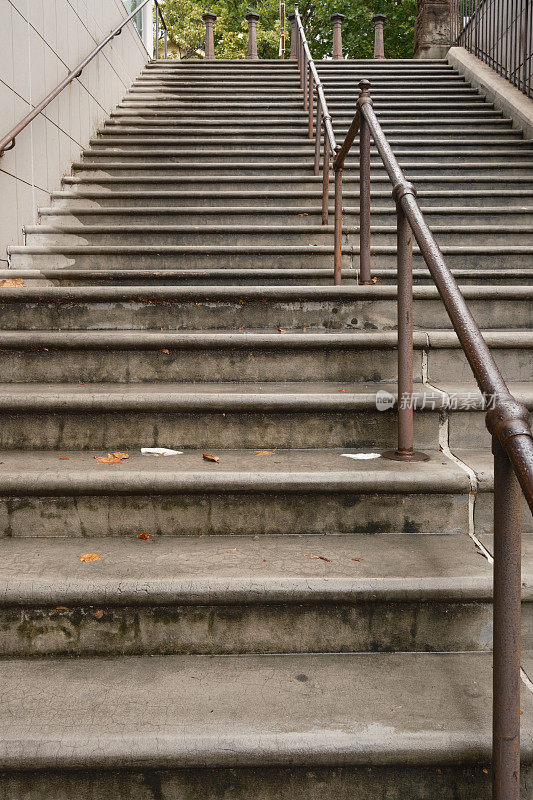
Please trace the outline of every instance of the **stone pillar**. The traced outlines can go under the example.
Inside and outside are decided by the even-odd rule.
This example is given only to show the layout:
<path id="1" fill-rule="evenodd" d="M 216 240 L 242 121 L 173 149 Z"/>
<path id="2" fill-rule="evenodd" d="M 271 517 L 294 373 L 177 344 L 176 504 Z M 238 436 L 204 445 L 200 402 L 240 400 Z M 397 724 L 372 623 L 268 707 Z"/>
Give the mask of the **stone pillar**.
<path id="1" fill-rule="evenodd" d="M 206 26 L 204 53 L 205 52 L 204 58 L 210 60 L 215 60 L 214 47 L 214 21 L 216 20 L 217 16 L 211 12 L 207 12 L 203 14 L 202 18 Z"/>
<path id="2" fill-rule="evenodd" d="M 258 60 L 257 47 L 257 22 L 259 19 L 259 14 L 250 11 L 245 18 L 247 19 L 249 28 L 248 35 L 248 51 L 247 58 L 251 60 Z"/>
<path id="3" fill-rule="evenodd" d="M 290 55 L 290 59 L 295 60 L 297 59 L 296 46 L 296 18 L 294 13 L 288 14 L 288 20 L 290 21 L 291 27 L 290 41 L 291 45 Z"/>
<path id="4" fill-rule="evenodd" d="M 335 12 L 330 18 L 333 24 L 333 51 L 332 56 L 333 60 L 343 60 L 342 39 L 342 23 L 346 16 Z"/>
<path id="5" fill-rule="evenodd" d="M 417 19 L 415 25 L 415 32 L 414 57 L 422 59 L 429 58 L 444 58 L 451 44 L 450 13 L 451 0 L 418 0 Z"/>
<path id="6" fill-rule="evenodd" d="M 377 14 L 372 17 L 372 21 L 374 24 L 374 59 L 385 59 L 384 44 L 383 32 L 384 22 L 387 16 L 382 14 Z"/>

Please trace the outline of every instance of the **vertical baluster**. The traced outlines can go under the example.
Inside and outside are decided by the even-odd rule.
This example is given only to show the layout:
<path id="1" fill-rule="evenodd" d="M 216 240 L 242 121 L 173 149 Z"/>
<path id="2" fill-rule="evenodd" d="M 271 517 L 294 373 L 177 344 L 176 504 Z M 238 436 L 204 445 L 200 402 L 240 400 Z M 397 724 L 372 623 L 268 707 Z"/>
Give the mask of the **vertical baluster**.
<path id="1" fill-rule="evenodd" d="M 370 166 L 370 130 L 361 109 L 362 103 L 358 102 L 360 116 L 359 133 L 360 177 L 360 269 L 359 284 L 367 285 L 371 284 L 371 264 L 370 257 L 371 235 L 371 195 Z M 360 101 L 372 103 L 369 93 L 370 81 L 363 80 L 359 82 L 360 94 Z"/>
<path id="2" fill-rule="evenodd" d="M 156 3 L 155 10 L 155 59 L 158 60 L 159 58 L 159 8 Z"/>
<path id="3" fill-rule="evenodd" d="M 520 793 L 520 633 L 521 589 L 521 490 L 509 459 L 496 437 L 493 437 L 494 471 L 494 582 L 493 612 L 494 618 L 493 653 L 493 800 L 518 800 Z"/>
<path id="4" fill-rule="evenodd" d="M 310 64 L 309 63 L 308 70 L 309 74 L 308 75 L 308 126 L 309 138 L 313 140 L 314 130 L 314 79 Z"/>
<path id="5" fill-rule="evenodd" d="M 167 59 L 168 57 L 168 31 L 165 27 L 164 36 L 164 58 Z"/>
<path id="6" fill-rule="evenodd" d="M 334 239 L 334 285 L 340 285 L 342 281 L 342 238 L 343 190 L 343 167 L 341 166 L 334 169 L 335 191 L 335 202 Z"/>
<path id="7" fill-rule="evenodd" d="M 314 172 L 315 176 L 319 174 L 320 166 L 321 132 L 322 134 L 322 107 L 317 89 L 317 96 L 316 100 L 317 108 L 316 133 L 315 140 L 315 151 Z"/>
<path id="8" fill-rule="evenodd" d="M 329 183 L 330 161 L 330 152 L 326 126 L 326 119 L 324 115 L 323 120 L 323 140 L 324 138 L 323 167 L 322 196 L 322 225 L 327 225 L 329 218 Z"/>
<path id="9" fill-rule="evenodd" d="M 402 199 L 408 194 L 415 195 L 414 187 L 406 181 L 395 185 L 393 192 L 397 213 L 397 277 L 398 361 L 398 445 L 396 451 L 387 451 L 381 455 L 391 460 L 412 462 L 429 460 L 427 455 L 413 451 L 414 426 L 413 375 L 413 254 L 411 227 L 402 207 Z"/>
<path id="10" fill-rule="evenodd" d="M 303 52 L 303 93 L 304 107 L 304 111 L 308 111 L 308 96 L 307 92 L 308 80 L 308 62 L 307 55 L 304 47 Z"/>

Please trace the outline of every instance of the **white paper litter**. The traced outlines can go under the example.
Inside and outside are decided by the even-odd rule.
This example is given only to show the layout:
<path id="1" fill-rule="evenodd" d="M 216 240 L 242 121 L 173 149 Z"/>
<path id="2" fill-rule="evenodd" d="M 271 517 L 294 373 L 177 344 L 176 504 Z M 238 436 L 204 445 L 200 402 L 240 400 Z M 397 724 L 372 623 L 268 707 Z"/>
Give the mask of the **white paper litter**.
<path id="1" fill-rule="evenodd" d="M 356 454 L 342 454 L 343 457 L 347 457 L 356 460 L 367 460 L 381 457 L 379 453 L 358 453 Z"/>
<path id="2" fill-rule="evenodd" d="M 170 456 L 176 455 L 183 454 L 183 451 L 179 451 L 166 448 L 141 448 L 141 453 L 147 455 Z"/>

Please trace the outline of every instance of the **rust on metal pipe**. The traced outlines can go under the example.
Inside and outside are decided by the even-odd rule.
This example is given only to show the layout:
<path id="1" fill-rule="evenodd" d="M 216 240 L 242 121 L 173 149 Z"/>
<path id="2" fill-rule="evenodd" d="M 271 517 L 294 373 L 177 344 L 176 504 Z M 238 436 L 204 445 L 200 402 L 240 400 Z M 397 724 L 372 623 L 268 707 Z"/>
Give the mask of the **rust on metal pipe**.
<path id="1" fill-rule="evenodd" d="M 333 24 L 333 49 L 332 56 L 333 60 L 343 60 L 342 34 L 342 24 L 345 18 L 344 14 L 337 13 L 333 13 L 330 18 Z"/>
<path id="2" fill-rule="evenodd" d="M 292 13 L 288 15 L 288 19 L 291 25 L 290 44 L 291 44 L 290 55 L 290 60 L 297 60 L 297 35 L 296 14 Z"/>
<path id="3" fill-rule="evenodd" d="M 334 285 L 341 285 L 342 279 L 342 228 L 343 200 L 342 196 L 343 190 L 342 181 L 343 183 L 343 168 L 335 169 L 335 197 L 334 244 Z"/>
<path id="4" fill-rule="evenodd" d="M 320 153 L 321 145 L 322 123 L 322 106 L 317 96 L 317 116 L 316 125 L 315 148 L 314 173 L 315 175 L 319 175 L 320 165 Z"/>
<path id="5" fill-rule="evenodd" d="M 329 183 L 330 161 L 330 157 L 329 144 L 325 127 L 325 118 L 324 121 L 324 143 L 323 166 L 322 195 L 322 225 L 327 225 L 329 218 Z"/>
<path id="6" fill-rule="evenodd" d="M 308 83 L 308 128 L 309 138 L 313 140 L 314 132 L 314 81 L 313 74 L 311 70 L 309 70 Z"/>
<path id="7" fill-rule="evenodd" d="M 414 194 L 414 188 L 408 181 L 396 185 L 393 191 L 393 197 L 396 203 L 397 213 L 397 311 L 398 345 L 397 349 L 398 361 L 398 445 L 396 450 L 382 453 L 383 457 L 391 460 L 411 462 L 426 461 L 429 457 L 423 453 L 415 451 L 413 447 L 414 435 L 413 370 L 413 251 L 411 226 L 401 205 L 402 198 L 407 194 Z"/>
<path id="8" fill-rule="evenodd" d="M 204 56 L 205 60 L 215 60 L 214 41 L 214 23 L 218 16 L 211 12 L 205 12 L 202 17 L 206 27 L 205 37 Z"/>
<path id="9" fill-rule="evenodd" d="M 493 665 L 493 800 L 517 800 L 520 796 L 520 622 L 521 608 L 521 491 L 512 464 L 497 438 L 493 438 L 494 470 L 494 526 Z"/>
<path id="10" fill-rule="evenodd" d="M 386 15 L 382 14 L 377 14 L 372 17 L 372 21 L 374 24 L 374 59 L 378 59 L 380 60 L 385 59 L 384 44 L 383 31 Z"/>
<path id="11" fill-rule="evenodd" d="M 249 12 L 245 17 L 248 22 L 248 47 L 247 58 L 250 60 L 258 60 L 257 45 L 257 23 L 260 15 L 254 12 Z"/>

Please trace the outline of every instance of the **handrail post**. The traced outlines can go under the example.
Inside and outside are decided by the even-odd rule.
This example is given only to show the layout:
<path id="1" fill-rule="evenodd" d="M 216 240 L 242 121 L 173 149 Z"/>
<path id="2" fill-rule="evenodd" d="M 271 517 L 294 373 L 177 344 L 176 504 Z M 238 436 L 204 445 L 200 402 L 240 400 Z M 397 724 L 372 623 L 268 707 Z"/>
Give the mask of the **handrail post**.
<path id="1" fill-rule="evenodd" d="M 411 462 L 428 460 L 428 455 L 413 450 L 414 430 L 413 370 L 413 239 L 411 227 L 402 206 L 402 199 L 408 194 L 415 196 L 414 186 L 405 181 L 395 185 L 393 192 L 397 213 L 397 307 L 398 345 L 397 349 L 398 361 L 398 445 L 396 450 L 383 452 L 382 456 L 390 460 Z"/>
<path id="2" fill-rule="evenodd" d="M 159 21 L 159 8 L 156 2 L 155 11 L 155 59 L 159 61 L 159 32 L 160 28 Z"/>
<path id="3" fill-rule="evenodd" d="M 342 226 L 343 204 L 342 191 L 343 193 L 343 165 L 339 165 L 334 169 L 335 187 L 335 202 L 334 239 L 334 285 L 340 285 L 342 281 Z"/>
<path id="4" fill-rule="evenodd" d="M 206 27 L 205 39 L 204 54 L 205 52 L 204 58 L 207 60 L 215 60 L 214 45 L 214 23 L 218 16 L 211 12 L 205 12 L 202 17 Z"/>
<path id="5" fill-rule="evenodd" d="M 248 12 L 245 17 L 248 22 L 248 46 L 247 59 L 252 60 L 258 60 L 257 45 L 257 22 L 259 19 L 259 14 L 252 12 Z"/>
<path id="6" fill-rule="evenodd" d="M 309 138 L 313 140 L 314 130 L 314 79 L 310 64 L 309 62 L 308 67 L 309 76 L 308 74 L 308 110 L 309 132 Z"/>
<path id="7" fill-rule="evenodd" d="M 374 59 L 382 60 L 385 59 L 383 34 L 384 22 L 387 17 L 383 14 L 376 14 L 372 17 L 372 21 L 374 24 Z"/>
<path id="8" fill-rule="evenodd" d="M 343 60 L 342 34 L 342 23 L 346 17 L 342 14 L 338 13 L 333 13 L 330 18 L 333 24 L 333 47 L 332 56 L 333 60 Z"/>
<path id="9" fill-rule="evenodd" d="M 308 61 L 306 53 L 304 47 L 303 49 L 303 91 L 304 111 L 308 111 L 308 96 L 307 92 L 308 78 Z"/>
<path id="10" fill-rule="evenodd" d="M 359 187 L 360 197 L 360 265 L 359 282 L 363 285 L 371 285 L 371 258 L 370 254 L 371 242 L 371 187 L 370 172 L 371 168 L 370 159 L 370 130 L 361 108 L 362 103 L 373 103 L 369 93 L 370 81 L 363 80 L 359 82 L 360 94 L 358 101 L 358 106 L 360 114 L 359 133 L 360 165 L 360 183 Z"/>
<path id="11" fill-rule="evenodd" d="M 327 225 L 329 220 L 329 183 L 330 161 L 330 156 L 329 145 L 326 126 L 325 116 L 323 119 L 323 134 L 324 142 L 323 165 L 322 198 L 322 225 Z"/>
<path id="12" fill-rule="evenodd" d="M 164 55 L 165 61 L 168 57 L 168 31 L 165 27 L 164 38 Z"/>
<path id="13" fill-rule="evenodd" d="M 492 760 L 493 800 L 518 800 L 520 793 L 520 645 L 521 581 L 521 490 L 515 472 L 507 454 L 494 435 L 492 449 L 494 457 L 494 526 L 493 633 L 493 755 Z"/>
<path id="14" fill-rule="evenodd" d="M 291 27 L 290 41 L 291 45 L 290 54 L 290 60 L 297 60 L 297 33 L 296 14 L 292 13 L 288 15 L 288 20 L 290 21 Z"/>
<path id="15" fill-rule="evenodd" d="M 314 174 L 318 176 L 320 169 L 320 154 L 321 146 L 322 124 L 322 106 L 317 91 L 317 115 L 316 126 L 315 149 Z"/>

